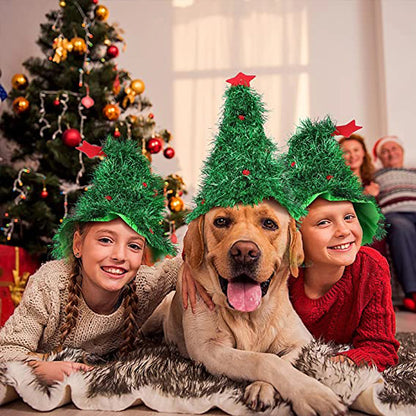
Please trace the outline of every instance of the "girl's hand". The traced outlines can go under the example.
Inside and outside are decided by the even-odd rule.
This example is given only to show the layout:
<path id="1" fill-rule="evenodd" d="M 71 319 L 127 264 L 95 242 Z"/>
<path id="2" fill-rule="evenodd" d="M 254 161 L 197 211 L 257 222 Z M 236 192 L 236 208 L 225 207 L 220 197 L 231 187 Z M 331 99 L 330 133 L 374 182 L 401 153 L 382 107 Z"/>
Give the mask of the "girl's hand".
<path id="1" fill-rule="evenodd" d="M 58 382 L 63 381 L 64 377 L 78 371 L 90 371 L 93 367 L 87 365 L 82 363 L 78 363 L 69 361 L 29 361 L 28 364 L 32 367 L 32 371 L 39 380 L 46 384 L 50 386 Z"/>
<path id="2" fill-rule="evenodd" d="M 189 266 L 185 261 L 182 277 L 182 300 L 184 309 L 188 309 L 188 295 L 190 301 L 192 312 L 195 313 L 196 299 L 196 290 L 207 306 L 211 311 L 215 308 L 215 306 L 211 298 L 208 294 L 206 290 L 197 282 L 193 278 Z"/>

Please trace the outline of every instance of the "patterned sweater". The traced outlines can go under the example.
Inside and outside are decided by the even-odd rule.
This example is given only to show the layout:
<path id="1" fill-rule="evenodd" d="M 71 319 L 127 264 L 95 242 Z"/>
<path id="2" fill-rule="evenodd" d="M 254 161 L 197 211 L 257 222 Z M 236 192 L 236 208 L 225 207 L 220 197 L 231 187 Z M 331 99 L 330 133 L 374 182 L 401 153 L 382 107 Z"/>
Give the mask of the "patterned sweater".
<path id="1" fill-rule="evenodd" d="M 65 317 L 65 308 L 68 296 L 68 283 L 70 272 L 68 265 L 62 260 L 46 262 L 30 279 L 21 302 L 12 315 L 0 330 L 0 362 L 16 360 L 25 360 L 30 352 L 44 353 L 49 352 L 59 346 L 60 329 Z M 109 315 L 101 315 L 92 311 L 81 296 L 79 307 L 79 315 L 76 325 L 64 342 L 63 347 L 80 348 L 88 352 L 102 355 L 110 352 L 120 347 L 123 341 L 122 336 L 124 305 L 119 306 L 117 310 Z M 182 260 L 179 256 L 171 260 L 166 260 L 157 267 L 141 266 L 136 278 L 137 292 L 139 300 L 139 328 L 143 324 L 162 300 L 166 294 L 174 289 Z"/>
<path id="2" fill-rule="evenodd" d="M 352 348 L 343 354 L 358 364 L 363 361 L 376 364 L 380 372 L 387 367 L 397 364 L 398 360 L 397 352 L 399 344 L 395 337 L 395 316 L 392 304 L 389 267 L 386 259 L 375 250 L 368 247 L 361 247 L 353 264 L 346 267 L 342 278 L 323 296 L 317 299 L 311 299 L 306 296 L 304 286 L 303 269 L 298 278 L 290 277 L 289 284 L 290 298 L 295 309 L 305 325 L 315 338 L 320 338 L 327 342 L 332 341 L 338 344 L 352 344 Z"/>
<path id="3" fill-rule="evenodd" d="M 416 212 L 416 169 L 397 168 L 397 169 L 390 168 L 388 169 L 382 169 L 376 172 L 375 177 L 375 181 L 380 185 L 380 192 L 377 198 L 378 202 L 383 214 L 400 211 L 401 212 Z"/>

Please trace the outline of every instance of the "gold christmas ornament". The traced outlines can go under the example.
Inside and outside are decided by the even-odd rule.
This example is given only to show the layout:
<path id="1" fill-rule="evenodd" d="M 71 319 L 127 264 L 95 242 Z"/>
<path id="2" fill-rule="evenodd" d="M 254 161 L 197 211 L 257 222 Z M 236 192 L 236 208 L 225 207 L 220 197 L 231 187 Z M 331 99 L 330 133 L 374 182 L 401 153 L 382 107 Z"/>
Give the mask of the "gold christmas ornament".
<path id="1" fill-rule="evenodd" d="M 62 8 L 66 7 L 66 2 L 62 0 L 62 1 L 59 2 L 59 6 Z"/>
<path id="2" fill-rule="evenodd" d="M 84 54 L 87 50 L 87 46 L 85 41 L 83 38 L 77 37 L 73 37 L 70 42 L 73 48 L 73 52 L 74 52 L 80 55 Z"/>
<path id="3" fill-rule="evenodd" d="M 130 86 L 133 91 L 137 94 L 139 94 L 143 93 L 145 89 L 145 85 L 143 81 L 139 79 L 134 79 L 136 80 L 132 80 Z"/>
<path id="4" fill-rule="evenodd" d="M 107 104 L 103 109 L 103 113 L 106 118 L 111 121 L 117 120 L 119 118 L 121 111 L 119 107 L 117 105 L 113 104 Z"/>
<path id="5" fill-rule="evenodd" d="M 108 19 L 109 13 L 108 8 L 102 5 L 97 5 L 97 6 L 95 9 L 95 15 L 96 19 L 100 21 L 104 21 Z"/>
<path id="6" fill-rule="evenodd" d="M 52 60 L 54 62 L 59 63 L 62 61 L 66 60 L 67 56 L 67 52 L 72 50 L 73 47 L 71 43 L 66 39 L 61 36 L 58 37 L 53 40 L 53 49 L 56 51 Z"/>
<path id="7" fill-rule="evenodd" d="M 131 87 L 125 87 L 124 91 L 126 95 L 123 99 L 122 103 L 122 107 L 125 108 L 130 104 L 133 104 L 135 99 L 136 93 Z"/>
<path id="8" fill-rule="evenodd" d="M 29 106 L 29 102 L 26 98 L 19 96 L 21 97 L 17 97 L 13 102 L 12 107 L 13 105 L 13 110 L 18 114 L 19 114 L 23 113 L 28 110 Z"/>
<path id="9" fill-rule="evenodd" d="M 23 74 L 15 74 L 12 78 L 12 86 L 13 88 L 18 90 L 22 90 L 26 88 L 28 84 L 28 80 L 27 77 Z"/>
<path id="10" fill-rule="evenodd" d="M 182 211 L 184 207 L 184 203 L 182 199 L 180 197 L 176 196 L 172 196 L 169 200 L 168 206 L 171 211 L 174 212 L 178 212 Z"/>

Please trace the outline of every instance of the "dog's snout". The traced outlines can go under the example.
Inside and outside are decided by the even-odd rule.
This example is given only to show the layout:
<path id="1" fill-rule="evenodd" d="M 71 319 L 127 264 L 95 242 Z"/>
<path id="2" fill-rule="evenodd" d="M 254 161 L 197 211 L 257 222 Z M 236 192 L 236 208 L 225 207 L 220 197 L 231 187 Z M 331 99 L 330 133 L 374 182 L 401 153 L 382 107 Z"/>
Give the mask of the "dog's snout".
<path id="1" fill-rule="evenodd" d="M 259 259 L 260 255 L 260 251 L 258 247 L 254 242 L 248 241 L 238 241 L 234 243 L 230 250 L 230 254 L 233 259 L 238 263 L 243 264 L 250 264 L 255 262 Z"/>

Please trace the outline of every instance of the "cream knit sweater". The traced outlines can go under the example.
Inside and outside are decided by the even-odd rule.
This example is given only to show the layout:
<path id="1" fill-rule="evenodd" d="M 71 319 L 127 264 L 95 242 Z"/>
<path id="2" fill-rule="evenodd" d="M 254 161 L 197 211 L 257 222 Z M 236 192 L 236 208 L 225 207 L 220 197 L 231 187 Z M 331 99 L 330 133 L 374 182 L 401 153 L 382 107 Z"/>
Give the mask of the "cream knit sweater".
<path id="1" fill-rule="evenodd" d="M 65 317 L 65 308 L 68 296 L 68 283 L 70 272 L 68 265 L 62 260 L 46 262 L 30 279 L 21 302 L 12 315 L 0 330 L 0 362 L 15 360 L 25 360 L 29 352 L 45 353 L 51 351 L 59 345 L 60 329 Z M 123 304 L 113 313 L 109 315 L 101 315 L 93 312 L 81 297 L 79 308 L 79 316 L 75 327 L 64 342 L 64 347 L 80 348 L 88 352 L 102 355 L 120 347 L 123 341 L 121 331 L 124 321 L 123 316 L 124 308 Z M 137 290 L 139 301 L 139 328 L 143 324 L 162 300 L 164 296 L 175 288 L 177 277 L 182 260 L 179 256 L 170 260 L 166 260 L 157 267 L 141 266 L 136 278 Z"/>

